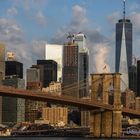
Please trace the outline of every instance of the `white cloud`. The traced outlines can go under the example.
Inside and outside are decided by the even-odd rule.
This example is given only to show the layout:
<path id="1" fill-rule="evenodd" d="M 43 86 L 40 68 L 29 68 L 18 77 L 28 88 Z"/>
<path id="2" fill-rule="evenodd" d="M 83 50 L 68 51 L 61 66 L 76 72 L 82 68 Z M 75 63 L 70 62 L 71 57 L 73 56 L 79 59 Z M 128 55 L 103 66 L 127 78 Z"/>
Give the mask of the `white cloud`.
<path id="1" fill-rule="evenodd" d="M 2 40 L 6 42 L 9 42 L 13 44 L 18 44 L 18 43 L 23 41 L 23 37 L 22 39 L 23 33 L 21 29 L 14 20 L 9 20 L 5 18 L 1 18 L 0 21 L 0 40 Z"/>
<path id="2" fill-rule="evenodd" d="M 72 7 L 72 10 L 74 18 L 79 18 L 79 20 L 84 21 L 81 23 L 86 23 L 88 21 L 86 17 L 85 18 L 86 13 L 86 9 L 78 5 L 76 5 Z"/>
<path id="3" fill-rule="evenodd" d="M 105 55 L 109 55 L 108 46 L 107 47 L 106 42 L 108 42 L 108 40 L 105 36 L 100 33 L 100 29 L 99 27 L 95 28 L 92 28 L 88 26 L 89 20 L 86 16 L 86 10 L 85 8 L 78 5 L 76 5 L 72 7 L 72 9 L 73 17 L 69 24 L 62 27 L 58 29 L 57 33 L 55 35 L 52 39 L 52 43 L 61 44 L 63 44 L 65 41 L 67 36 L 66 36 L 68 32 L 74 33 L 83 32 L 87 37 L 87 47 L 89 48 L 90 58 L 89 62 L 90 68 L 90 73 L 96 72 L 95 63 L 96 65 L 95 60 L 96 53 L 97 51 L 99 55 L 102 52 L 100 51 L 98 52 L 97 50 L 102 48 L 97 47 L 102 44 L 102 46 L 104 49 L 106 48 L 107 53 L 104 54 L 105 58 L 103 59 L 104 63 L 106 62 L 106 65 L 109 67 L 107 64 L 107 61 L 105 59 L 107 59 L 109 58 Z"/>
<path id="4" fill-rule="evenodd" d="M 138 12 L 134 12 L 130 13 L 130 19 L 132 20 L 133 28 L 134 26 L 134 31 L 135 33 L 139 33 L 140 35 L 140 13 Z"/>
<path id="5" fill-rule="evenodd" d="M 23 33 L 22 28 L 15 22 L 17 21 L 7 19 L 5 18 L 1 18 L 0 21 L 0 41 L 5 43 L 6 47 L 6 51 L 9 51 L 14 52 L 17 61 L 18 61 L 22 62 L 24 65 L 24 71 L 33 64 L 37 62 L 35 61 L 38 59 L 43 59 L 44 57 L 44 50 L 46 41 L 40 41 L 34 40 L 28 43 L 25 41 L 25 37 Z"/>
<path id="6" fill-rule="evenodd" d="M 17 15 L 18 13 L 17 9 L 15 7 L 11 7 L 13 8 L 9 8 L 7 11 L 7 14 L 11 16 Z"/>
<path id="7" fill-rule="evenodd" d="M 36 15 L 36 20 L 38 24 L 42 25 L 46 25 L 47 21 L 44 15 L 41 11 L 38 11 Z"/>
<path id="8" fill-rule="evenodd" d="M 21 8 L 22 5 L 23 10 L 24 10 L 29 13 L 31 11 L 34 9 L 41 9 L 39 8 L 47 4 L 48 2 L 48 0 L 12 0 L 12 3 L 14 6 L 15 7 Z"/>
<path id="9" fill-rule="evenodd" d="M 100 44 L 98 44 L 94 47 L 96 48 L 96 52 L 97 52 L 94 56 L 96 67 L 96 73 L 109 73 L 110 72 L 110 68 L 106 61 L 109 51 L 108 53 L 109 50 L 107 49 L 109 48 L 108 44 L 102 43 Z"/>
<path id="10" fill-rule="evenodd" d="M 115 25 L 115 24 L 118 20 L 118 18 L 119 20 L 121 16 L 120 12 L 116 11 L 118 12 L 113 12 L 112 14 L 107 17 L 108 22 L 114 25 Z"/>
<path id="11" fill-rule="evenodd" d="M 136 3 L 132 3 L 129 8 L 130 11 L 134 11 L 137 10 L 140 6 L 140 4 Z"/>
<path id="12" fill-rule="evenodd" d="M 75 26 L 79 26 L 79 29 L 81 25 L 82 26 L 88 23 L 88 19 L 86 17 L 86 9 L 85 8 L 78 5 L 76 5 L 72 7 L 73 17 L 71 24 Z"/>
<path id="13" fill-rule="evenodd" d="M 33 40 L 31 44 L 32 46 L 33 51 L 33 55 L 35 55 L 36 59 L 44 59 L 45 57 L 45 44 L 48 42 L 44 41 L 38 40 Z"/>

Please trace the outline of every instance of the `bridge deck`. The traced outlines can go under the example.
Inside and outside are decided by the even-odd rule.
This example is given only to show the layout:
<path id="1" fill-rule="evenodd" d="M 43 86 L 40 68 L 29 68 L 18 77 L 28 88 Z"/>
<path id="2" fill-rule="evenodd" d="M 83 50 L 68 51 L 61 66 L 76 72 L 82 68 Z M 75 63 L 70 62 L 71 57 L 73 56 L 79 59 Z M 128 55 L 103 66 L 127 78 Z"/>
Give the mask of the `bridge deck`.
<path id="1" fill-rule="evenodd" d="M 95 109 L 104 110 L 114 110 L 113 106 L 111 105 L 102 104 L 101 102 L 93 101 L 89 101 L 82 99 L 77 99 L 73 97 L 67 96 L 59 96 L 55 94 L 53 95 L 49 93 L 38 91 L 25 90 L 21 89 L 16 89 L 12 87 L 2 86 L 0 86 L 0 95 L 3 96 L 7 96 L 21 98 L 29 99 L 33 100 L 42 101 L 50 101 L 48 102 L 63 104 L 68 105 L 75 106 L 91 110 Z M 122 108 L 122 114 L 125 115 L 136 117 L 140 118 L 140 111 L 132 110 L 133 109 Z"/>

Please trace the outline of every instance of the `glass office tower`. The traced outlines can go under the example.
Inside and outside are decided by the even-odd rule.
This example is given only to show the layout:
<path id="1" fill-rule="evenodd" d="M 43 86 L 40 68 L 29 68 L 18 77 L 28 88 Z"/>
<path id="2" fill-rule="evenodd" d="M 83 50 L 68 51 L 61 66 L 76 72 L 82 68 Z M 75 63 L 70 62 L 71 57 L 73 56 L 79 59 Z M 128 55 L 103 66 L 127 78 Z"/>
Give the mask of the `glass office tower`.
<path id="1" fill-rule="evenodd" d="M 132 24 L 130 20 L 126 19 L 121 19 L 116 25 L 116 57 L 115 68 L 116 72 L 118 72 L 122 74 L 121 79 L 122 77 L 122 81 L 121 88 L 123 90 L 128 87 L 129 83 L 128 76 L 129 71 L 128 71 L 130 66 L 132 65 Z"/>
<path id="2" fill-rule="evenodd" d="M 128 72 L 129 67 L 132 65 L 132 24 L 130 20 L 126 19 L 121 19 L 116 25 L 116 67 L 115 65 L 116 72 Z"/>
<path id="3" fill-rule="evenodd" d="M 123 19 L 120 19 L 116 25 L 116 52 L 115 57 L 116 55 L 115 60 L 115 71 L 120 73 L 122 74 L 121 79 L 122 79 L 121 86 L 121 90 L 125 90 L 129 85 L 129 81 L 128 77 L 129 73 L 129 67 L 133 66 L 132 65 L 132 24 L 130 20 L 125 18 L 125 0 L 123 2 Z"/>

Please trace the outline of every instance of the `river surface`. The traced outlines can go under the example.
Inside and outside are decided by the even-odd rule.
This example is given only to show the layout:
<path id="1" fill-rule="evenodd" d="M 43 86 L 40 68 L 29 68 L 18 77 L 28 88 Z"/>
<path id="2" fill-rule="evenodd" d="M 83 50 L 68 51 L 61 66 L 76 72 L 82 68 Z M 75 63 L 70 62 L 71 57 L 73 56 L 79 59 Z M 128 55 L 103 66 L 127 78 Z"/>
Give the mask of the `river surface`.
<path id="1" fill-rule="evenodd" d="M 69 137 L 0 137 L 0 140 L 92 140 L 92 138 L 84 138 L 74 137 L 76 138 L 72 137 L 71 138 Z"/>
<path id="2" fill-rule="evenodd" d="M 72 138 L 68 137 L 0 137 L 0 140 L 100 140 L 98 139 L 92 138 L 88 138 L 74 137 L 70 137 Z M 106 139 L 100 139 L 103 140 L 108 140 Z M 121 140 L 123 140 L 122 138 Z M 127 140 L 126 138 L 125 140 Z"/>

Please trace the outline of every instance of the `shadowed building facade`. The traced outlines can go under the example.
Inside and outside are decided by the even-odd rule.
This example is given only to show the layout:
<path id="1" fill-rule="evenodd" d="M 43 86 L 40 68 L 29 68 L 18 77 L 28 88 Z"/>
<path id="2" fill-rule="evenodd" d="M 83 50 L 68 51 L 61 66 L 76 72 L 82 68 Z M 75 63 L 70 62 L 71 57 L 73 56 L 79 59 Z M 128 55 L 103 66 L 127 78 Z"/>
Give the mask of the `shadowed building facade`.
<path id="1" fill-rule="evenodd" d="M 5 75 L 8 76 L 14 75 L 18 78 L 23 78 L 23 64 L 17 61 L 6 61 L 5 64 L 6 70 L 5 71 Z"/>
<path id="2" fill-rule="evenodd" d="M 7 97 L 3 97 L 2 100 L 2 121 L 4 124 L 8 124 L 13 123 L 21 122 L 25 121 L 25 99 L 17 98 Z M 9 86 L 20 89 L 25 89 L 25 80 L 20 78 L 13 78 L 11 77 L 8 79 L 3 80 L 3 85 L 8 86 Z"/>
<path id="3" fill-rule="evenodd" d="M 137 67 L 133 65 L 129 67 L 129 89 L 130 89 L 136 93 L 137 91 Z"/>
<path id="4" fill-rule="evenodd" d="M 44 74 L 40 76 L 43 77 L 42 82 L 42 87 L 48 87 L 51 82 L 53 81 L 57 81 L 57 62 L 53 60 L 37 60 L 37 65 L 39 66 L 43 66 L 43 73 L 41 74 Z"/>
<path id="5" fill-rule="evenodd" d="M 20 98 L 4 97 L 3 96 L 2 103 L 2 122 L 5 123 L 13 123 L 18 122 L 25 121 L 25 100 Z M 5 80 L 2 81 L 4 86 L 9 86 L 20 89 L 25 89 L 25 80 L 21 78 L 23 78 L 23 64 L 17 61 L 15 61 L 11 59 L 11 60 L 5 62 Z"/>
<path id="6" fill-rule="evenodd" d="M 138 60 L 137 63 L 137 95 L 135 96 L 140 97 L 140 60 Z"/>

